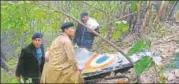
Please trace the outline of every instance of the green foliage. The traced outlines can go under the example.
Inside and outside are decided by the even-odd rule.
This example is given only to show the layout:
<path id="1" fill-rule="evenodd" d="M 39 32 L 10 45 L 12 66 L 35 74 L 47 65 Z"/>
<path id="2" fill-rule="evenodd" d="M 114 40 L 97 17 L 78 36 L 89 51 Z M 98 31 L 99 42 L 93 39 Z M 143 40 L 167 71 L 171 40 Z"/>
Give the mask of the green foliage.
<path id="1" fill-rule="evenodd" d="M 101 34 L 105 36 L 108 34 L 108 28 L 106 27 L 102 28 L 99 30 L 103 33 Z"/>
<path id="2" fill-rule="evenodd" d="M 137 75 L 139 75 L 145 71 L 146 70 L 150 68 L 150 67 L 153 63 L 152 58 L 151 58 L 148 56 L 144 56 L 143 58 L 135 63 L 134 68 Z"/>
<path id="3" fill-rule="evenodd" d="M 111 22 L 111 20 L 116 19 L 116 16 L 120 15 L 121 8 L 122 8 L 118 1 L 98 1 L 92 2 L 94 1 L 88 1 L 87 3 L 93 6 L 93 7 L 86 5 L 85 5 L 79 1 L 74 1 L 70 4 L 72 5 L 70 8 L 69 3 L 72 1 L 61 1 L 47 2 L 27 1 L 17 1 L 17 3 L 12 1 L 11 3 L 7 3 L 3 2 L 1 7 L 2 13 L 1 23 L 1 27 L 3 39 L 7 36 L 8 33 L 12 33 L 12 38 L 10 38 L 9 43 L 10 43 L 16 46 L 16 52 L 19 53 L 21 49 L 22 48 L 21 43 L 26 45 L 30 43 L 31 41 L 31 37 L 34 32 L 40 32 L 45 34 L 50 33 L 55 33 L 59 32 L 59 25 L 63 23 L 66 19 L 66 21 L 71 21 L 77 24 L 76 22 L 72 20 L 68 17 L 58 12 L 51 11 L 51 7 L 57 10 L 61 10 L 68 14 L 69 14 L 73 16 L 78 19 L 80 19 L 80 13 L 84 11 L 88 11 L 90 16 L 94 18 L 102 25 L 106 23 Z M 129 24 L 123 21 L 118 21 L 112 26 L 114 27 L 113 40 L 116 40 L 129 30 Z M 109 28 L 106 27 L 110 24 L 103 26 L 104 27 L 100 29 L 101 34 L 104 34 L 104 36 L 107 36 Z M 132 1 L 131 6 L 131 11 L 135 11 L 137 10 L 136 1 Z M 11 82 L 8 80 L 12 80 L 11 83 L 16 83 L 17 81 L 13 78 L 9 78 L 8 75 L 3 75 L 4 78 L 8 78 L 6 82 Z M 51 37 L 44 37 L 51 41 L 56 37 L 49 36 Z M 131 50 L 130 52 L 134 53 L 140 50 L 141 49 L 135 49 L 134 47 L 133 51 Z M 13 60 L 7 63 L 10 65 L 16 64 Z M 23 36 L 25 40 L 23 42 L 19 42 L 22 38 Z M 50 7 L 44 6 L 44 4 L 49 4 Z M 123 12 L 127 12 L 129 10 L 126 8 Z M 109 50 L 112 50 L 107 47 L 105 47 Z M 111 17 L 109 19 L 108 15 L 109 16 Z"/>
<path id="4" fill-rule="evenodd" d="M 151 67 L 152 64 L 154 63 L 151 57 L 147 56 L 142 56 L 142 59 L 141 59 L 134 64 L 134 68 L 137 75 L 139 75 Z M 138 40 L 134 45 L 128 52 L 128 56 L 130 56 L 134 54 L 143 51 L 141 50 L 145 50 L 149 48 L 151 44 L 152 43 L 148 40 Z"/>
<path id="5" fill-rule="evenodd" d="M 19 83 L 19 81 L 18 80 L 14 78 L 10 78 L 8 83 Z"/>
<path id="6" fill-rule="evenodd" d="M 25 82 L 21 77 L 21 81 L 20 79 L 21 83 L 26 83 L 24 82 L 28 83 L 32 83 L 32 78 L 28 78 Z"/>
<path id="7" fill-rule="evenodd" d="M 151 41 L 147 40 L 146 41 L 144 40 L 138 40 L 130 50 L 129 50 L 127 55 L 130 56 L 134 54 L 135 53 L 139 52 L 143 50 L 145 50 L 149 48 L 151 44 Z"/>
<path id="8" fill-rule="evenodd" d="M 9 75 L 6 71 L 2 70 L 1 71 L 1 83 L 19 83 L 18 79 L 17 81 L 16 78 L 13 76 L 9 76 Z"/>
<path id="9" fill-rule="evenodd" d="M 22 37 L 26 37 L 25 44 L 26 45 L 32 41 L 27 39 L 35 32 L 58 32 L 59 28 L 59 24 L 63 23 L 65 21 L 63 20 L 73 21 L 66 16 L 58 12 L 54 12 L 48 7 L 44 5 L 49 3 L 43 2 L 42 3 L 42 4 L 38 2 L 28 1 L 18 1 L 17 3 L 12 1 L 11 3 L 7 3 L 3 2 L 2 7 L 2 15 L 3 17 L 1 18 L 2 22 L 1 29 L 2 27 L 2 33 L 5 37 L 6 32 L 11 32 L 15 33 L 15 35 L 10 42 L 12 44 L 18 46 L 16 47 L 21 47 L 19 41 Z M 86 10 L 88 9 L 88 5 L 84 5 L 84 4 L 77 1 L 69 2 L 61 1 L 57 3 L 55 2 L 50 2 L 49 6 L 54 9 L 66 11 L 66 10 L 63 9 L 67 9 L 69 14 L 77 18 L 78 19 L 80 19 L 80 13 L 83 11 L 87 11 L 89 12 L 91 17 L 95 18 L 100 23 L 104 23 L 108 21 L 104 20 L 106 17 L 106 13 L 114 13 L 118 11 L 120 7 L 117 1 L 103 1 L 105 2 L 100 1 L 94 2 L 90 1 L 86 2 L 93 6 L 90 10 Z M 71 3 L 72 8 L 68 8 L 70 2 Z M 103 10 L 105 10 L 103 12 L 99 10 L 95 9 L 96 8 Z M 27 34 L 23 34 L 24 32 L 28 32 Z M 16 51 L 19 52 L 19 49 Z M 119 32 L 115 33 L 118 34 L 118 33 Z M 118 36 L 120 35 L 115 35 Z"/>
<path id="10" fill-rule="evenodd" d="M 14 35 L 10 38 L 9 43 L 17 47 L 16 52 L 19 53 L 22 47 L 22 43 L 26 45 L 30 43 L 31 41 L 31 37 L 34 32 L 57 32 L 58 29 L 59 31 L 59 24 L 61 20 L 59 21 L 61 14 L 52 12 L 53 11 L 48 12 L 50 11 L 45 6 L 42 8 L 41 8 L 34 3 L 38 3 L 36 2 L 35 2 L 30 1 L 28 2 L 23 1 L 16 3 L 12 2 L 11 4 L 9 3 L 3 4 L 2 7 L 2 19 L 1 17 L 2 25 L 1 24 L 2 31 L 2 35 L 3 35 L 2 39 L 3 39 L 7 38 L 5 37 L 8 33 L 12 33 Z M 25 38 L 25 40 L 21 42 L 18 42 L 23 38 Z"/>
<path id="11" fill-rule="evenodd" d="M 7 62 L 8 66 L 13 67 L 17 66 L 13 64 L 15 64 L 19 61 L 16 59 L 12 59 Z"/>
<path id="12" fill-rule="evenodd" d="M 121 37 L 122 34 L 125 33 L 129 30 L 129 26 L 126 21 L 122 20 L 124 21 L 116 21 L 114 25 L 114 29 L 113 38 L 112 36 L 113 40 L 116 40 Z"/>
<path id="13" fill-rule="evenodd" d="M 17 81 L 15 75 L 10 75 L 8 72 L 1 68 L 1 83 L 19 83 L 18 79 Z M 7 64 L 10 69 L 15 70 L 14 66 L 15 67 L 16 67 L 17 61 L 16 59 L 12 59 L 8 61 Z"/>
<path id="14" fill-rule="evenodd" d="M 155 32 L 159 33 L 158 37 L 161 37 L 165 35 L 166 33 L 167 35 L 167 28 L 166 28 L 161 24 L 159 24 L 154 28 Z"/>
<path id="15" fill-rule="evenodd" d="M 116 12 L 117 10 L 115 9 L 120 9 L 120 4 L 119 6 L 118 2 L 114 2 L 111 7 L 108 7 L 112 9 L 109 11 L 113 12 Z"/>
<path id="16" fill-rule="evenodd" d="M 132 12 L 138 11 L 137 10 L 137 1 L 132 1 L 131 4 L 130 8 Z"/>

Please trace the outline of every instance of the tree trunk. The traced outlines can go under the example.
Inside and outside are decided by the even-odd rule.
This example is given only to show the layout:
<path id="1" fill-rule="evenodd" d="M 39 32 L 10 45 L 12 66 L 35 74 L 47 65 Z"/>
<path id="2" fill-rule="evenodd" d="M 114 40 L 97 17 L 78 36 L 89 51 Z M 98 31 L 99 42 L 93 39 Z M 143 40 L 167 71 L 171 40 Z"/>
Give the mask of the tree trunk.
<path id="1" fill-rule="evenodd" d="M 110 23 L 108 27 L 109 32 L 108 30 L 108 37 L 107 35 L 108 40 L 111 40 L 112 39 L 113 31 L 112 27 L 112 23 Z M 108 21 L 112 20 L 111 19 L 111 16 L 109 14 L 109 20 Z"/>
<path id="2" fill-rule="evenodd" d="M 143 23 L 141 26 L 141 31 L 140 32 L 146 33 L 146 30 L 151 19 L 151 17 L 150 19 L 151 15 L 152 11 L 151 13 L 152 6 L 150 1 L 149 0 L 148 5 L 147 12 L 146 12 Z"/>
<path id="3" fill-rule="evenodd" d="M 171 18 L 172 15 L 175 8 L 177 4 L 177 1 L 173 1 L 175 2 L 173 3 L 169 12 L 168 20 L 170 18 Z"/>

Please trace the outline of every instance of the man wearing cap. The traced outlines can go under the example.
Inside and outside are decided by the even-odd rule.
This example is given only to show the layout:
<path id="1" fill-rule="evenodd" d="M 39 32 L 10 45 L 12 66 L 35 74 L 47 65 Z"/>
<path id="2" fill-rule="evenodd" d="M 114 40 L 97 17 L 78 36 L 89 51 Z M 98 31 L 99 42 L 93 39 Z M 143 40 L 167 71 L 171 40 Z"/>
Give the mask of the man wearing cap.
<path id="1" fill-rule="evenodd" d="M 71 39 L 75 34 L 74 34 L 75 32 L 73 26 L 74 26 L 73 23 L 69 22 L 65 22 L 61 27 L 63 33 L 61 34 L 54 40 L 49 48 L 48 53 L 48 62 L 46 62 L 44 68 L 41 79 L 41 83 L 84 83 L 84 79 L 82 77 L 80 73 L 80 71 L 77 67 L 77 62 L 75 58 L 73 47 L 73 45 Z"/>
<path id="2" fill-rule="evenodd" d="M 20 81 L 21 76 L 22 77 L 24 82 L 26 83 L 26 81 L 30 78 L 32 79 L 32 83 L 40 83 L 40 78 L 44 64 L 44 59 L 45 61 L 44 54 L 44 48 L 42 42 L 42 34 L 38 33 L 35 33 L 32 37 L 32 43 L 31 43 L 26 47 L 21 50 L 21 52 L 18 62 L 16 70 L 16 76 L 19 81 Z"/>
<path id="3" fill-rule="evenodd" d="M 74 44 L 76 44 L 80 47 L 90 49 L 92 48 L 92 45 L 94 40 L 95 34 L 94 34 L 89 30 L 86 28 L 85 27 L 85 26 L 79 23 L 78 24 L 75 34 L 74 41 L 73 39 Z M 89 17 L 87 12 L 83 12 L 82 14 L 81 12 L 81 21 L 89 28 L 99 33 L 99 26 L 98 22 L 94 19 L 90 17 Z"/>

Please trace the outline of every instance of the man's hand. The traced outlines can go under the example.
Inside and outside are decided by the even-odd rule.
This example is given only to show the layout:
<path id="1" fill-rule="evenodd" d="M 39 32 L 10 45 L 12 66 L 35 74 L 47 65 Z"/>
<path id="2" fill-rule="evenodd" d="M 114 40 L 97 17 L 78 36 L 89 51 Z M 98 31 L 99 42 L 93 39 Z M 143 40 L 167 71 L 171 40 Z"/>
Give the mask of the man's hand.
<path id="1" fill-rule="evenodd" d="M 74 48 L 78 48 L 79 46 L 76 44 L 74 44 Z"/>
<path id="2" fill-rule="evenodd" d="M 48 62 L 49 56 L 49 51 L 46 51 L 45 54 L 45 61 Z"/>
<path id="3" fill-rule="evenodd" d="M 86 30 L 91 33 L 93 32 L 93 31 L 89 29 Z"/>
<path id="4" fill-rule="evenodd" d="M 83 67 L 78 65 L 78 69 L 80 73 L 82 72 L 83 68 Z"/>
<path id="5" fill-rule="evenodd" d="M 99 31 L 99 27 L 98 27 L 93 31 L 97 31 L 95 32 L 100 33 Z"/>
<path id="6" fill-rule="evenodd" d="M 83 70 L 84 69 L 79 69 L 80 74 Z"/>
<path id="7" fill-rule="evenodd" d="M 11 69 L 8 73 L 11 75 L 14 75 L 14 73 Z"/>

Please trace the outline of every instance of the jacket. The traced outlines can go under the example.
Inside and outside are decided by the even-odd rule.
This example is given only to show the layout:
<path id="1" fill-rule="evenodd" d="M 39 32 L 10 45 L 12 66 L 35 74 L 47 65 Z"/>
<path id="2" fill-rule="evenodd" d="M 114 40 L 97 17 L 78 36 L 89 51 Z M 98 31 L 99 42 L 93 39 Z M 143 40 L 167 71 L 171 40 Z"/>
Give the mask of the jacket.
<path id="1" fill-rule="evenodd" d="M 44 64 L 45 60 L 44 55 L 44 48 L 43 43 L 40 48 L 41 48 L 42 52 L 42 56 L 41 59 L 42 61 L 40 65 L 39 64 L 37 59 L 36 58 L 36 50 L 33 44 L 32 43 L 30 44 L 26 47 L 21 50 L 21 52 L 18 62 L 16 70 L 16 76 L 18 77 L 22 75 L 24 77 L 39 77 L 42 72 L 42 71 Z"/>
<path id="2" fill-rule="evenodd" d="M 83 25 L 79 23 L 75 32 L 75 36 L 73 40 L 73 43 L 78 45 L 79 47 L 83 47 L 89 49 L 93 48 L 92 47 L 93 42 L 95 37 L 95 33 L 94 35 L 93 33 L 88 31 L 86 27 L 85 29 L 85 25 L 84 27 Z M 95 31 L 99 33 L 99 29 L 98 27 Z"/>
<path id="3" fill-rule="evenodd" d="M 78 70 L 77 66 L 77 62 L 74 55 L 73 45 L 69 37 L 64 33 L 63 33 L 54 40 L 51 45 L 49 49 L 48 60 L 48 62 L 45 62 L 45 63 L 41 79 L 41 83 L 84 83 L 84 81 L 79 71 Z"/>

